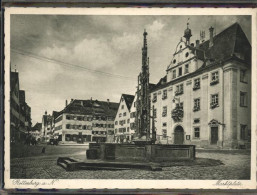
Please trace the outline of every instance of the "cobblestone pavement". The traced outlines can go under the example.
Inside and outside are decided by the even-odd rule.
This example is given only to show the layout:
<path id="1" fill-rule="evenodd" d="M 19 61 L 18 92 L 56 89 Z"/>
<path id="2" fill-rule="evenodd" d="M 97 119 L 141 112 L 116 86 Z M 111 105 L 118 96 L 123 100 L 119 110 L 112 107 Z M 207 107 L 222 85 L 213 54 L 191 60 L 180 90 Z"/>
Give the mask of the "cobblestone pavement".
<path id="1" fill-rule="evenodd" d="M 67 172 L 62 168 L 56 165 L 58 156 L 72 156 L 84 160 L 85 158 L 85 150 L 79 150 L 76 152 L 66 149 L 67 153 L 65 155 L 53 154 L 21 158 L 15 158 L 11 159 L 11 178 L 20 178 L 43 179 L 76 179 L 74 178 L 83 179 L 168 179 L 172 180 L 179 179 L 192 179 L 225 180 L 234 179 L 232 180 L 246 179 L 250 179 L 250 152 L 248 151 L 243 152 L 231 151 L 226 152 L 220 151 L 199 151 L 195 154 L 197 158 L 206 158 L 219 160 L 224 164 L 216 166 L 201 166 L 197 165 L 193 166 L 181 166 L 163 167 L 163 170 L 158 172 L 143 170 L 129 170 L 115 171 L 99 170 L 95 171 L 89 170 L 84 170 L 71 172 Z"/>

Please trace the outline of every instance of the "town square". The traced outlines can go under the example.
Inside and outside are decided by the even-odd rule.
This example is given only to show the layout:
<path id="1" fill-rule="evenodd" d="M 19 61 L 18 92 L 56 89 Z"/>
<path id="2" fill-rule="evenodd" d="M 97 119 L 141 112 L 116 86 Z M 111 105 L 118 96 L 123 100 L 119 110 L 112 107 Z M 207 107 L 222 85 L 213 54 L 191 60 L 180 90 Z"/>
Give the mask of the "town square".
<path id="1" fill-rule="evenodd" d="M 217 186 L 225 184 L 221 180 L 251 180 L 252 118 L 251 114 L 252 104 L 252 51 L 251 16 L 247 15 L 133 15 L 109 16 L 93 15 L 24 15 L 11 16 L 10 58 L 10 179 L 106 179 L 137 180 L 218 180 Z"/>

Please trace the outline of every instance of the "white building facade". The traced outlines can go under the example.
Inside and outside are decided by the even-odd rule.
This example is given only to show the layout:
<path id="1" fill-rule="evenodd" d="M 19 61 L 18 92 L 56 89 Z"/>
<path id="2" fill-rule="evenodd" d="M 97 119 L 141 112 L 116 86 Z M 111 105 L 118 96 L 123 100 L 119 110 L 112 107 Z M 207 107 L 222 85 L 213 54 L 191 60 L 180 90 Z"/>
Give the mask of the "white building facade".
<path id="1" fill-rule="evenodd" d="M 184 36 L 187 41 L 180 40 L 174 54 L 171 62 L 166 71 L 166 75 L 156 86 L 151 92 L 151 106 L 155 108 L 155 125 L 157 132 L 157 139 L 159 143 L 182 144 L 194 144 L 198 147 L 209 147 L 232 148 L 249 147 L 251 129 L 251 53 L 250 56 L 251 46 L 238 23 L 236 23 L 213 37 L 213 28 L 210 28 L 210 40 L 201 43 L 196 40 L 196 45 L 190 44 L 191 30 L 187 28 Z M 234 36 L 233 39 L 227 39 L 228 36 Z"/>
<path id="2" fill-rule="evenodd" d="M 120 100 L 119 106 L 115 119 L 114 130 L 115 128 L 115 137 L 114 141 L 118 143 L 121 143 L 131 141 L 132 135 L 134 134 L 134 130 L 131 130 L 131 122 L 130 111 L 131 107 L 133 107 L 134 95 L 122 94 Z"/>
<path id="3" fill-rule="evenodd" d="M 55 119 L 55 123 L 54 136 L 59 138 L 57 139 L 63 143 L 68 143 L 75 142 L 73 143 L 94 142 L 106 142 L 108 135 L 114 135 L 114 120 L 118 107 L 118 103 L 100 101 L 94 100 L 72 100 L 69 105 L 68 105 L 57 115 Z"/>

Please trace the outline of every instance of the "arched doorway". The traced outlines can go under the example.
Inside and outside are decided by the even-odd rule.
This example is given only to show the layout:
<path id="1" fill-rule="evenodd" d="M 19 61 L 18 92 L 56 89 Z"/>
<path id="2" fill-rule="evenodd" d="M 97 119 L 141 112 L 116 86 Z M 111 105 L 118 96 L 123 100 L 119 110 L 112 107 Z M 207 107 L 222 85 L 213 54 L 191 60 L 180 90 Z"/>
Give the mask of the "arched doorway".
<path id="1" fill-rule="evenodd" d="M 184 142 L 184 130 L 182 126 L 179 125 L 175 128 L 174 133 L 174 144 L 183 144 Z"/>

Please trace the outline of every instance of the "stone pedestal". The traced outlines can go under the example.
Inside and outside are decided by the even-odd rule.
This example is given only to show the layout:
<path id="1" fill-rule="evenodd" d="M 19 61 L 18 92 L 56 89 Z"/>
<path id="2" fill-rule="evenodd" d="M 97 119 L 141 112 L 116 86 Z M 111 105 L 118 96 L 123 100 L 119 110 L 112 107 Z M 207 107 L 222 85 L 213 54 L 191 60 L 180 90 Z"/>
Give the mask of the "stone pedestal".
<path id="1" fill-rule="evenodd" d="M 97 143 L 89 143 L 89 150 L 87 151 L 87 155 L 88 159 L 96 158 L 103 160 L 131 161 L 136 161 L 157 162 L 165 162 L 183 160 L 195 160 L 195 145 L 172 145 L 150 144 L 131 144 Z"/>

